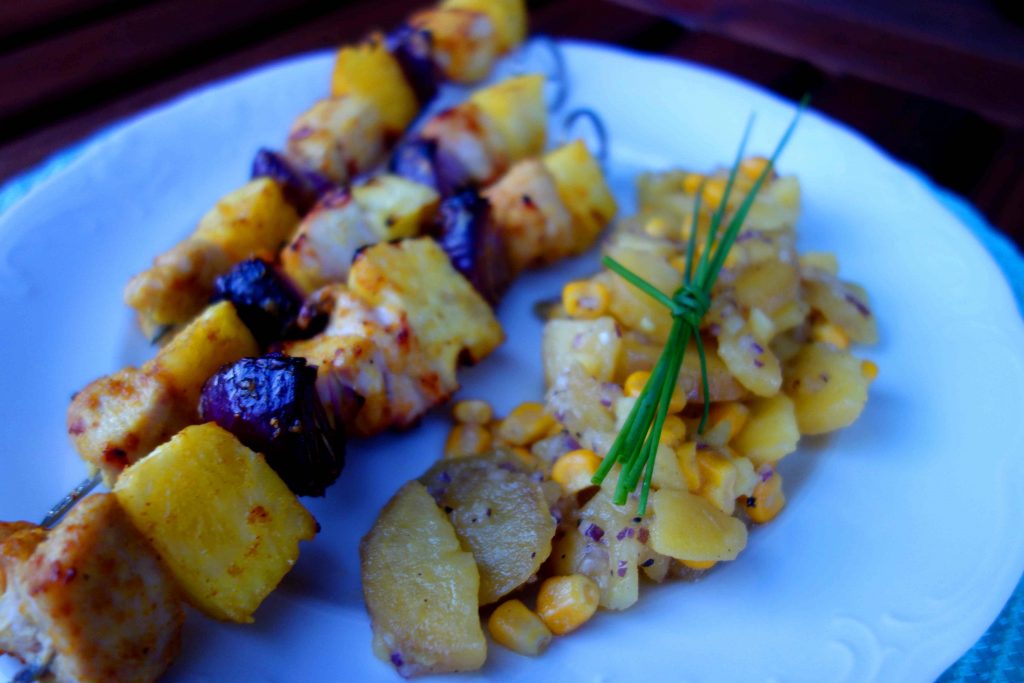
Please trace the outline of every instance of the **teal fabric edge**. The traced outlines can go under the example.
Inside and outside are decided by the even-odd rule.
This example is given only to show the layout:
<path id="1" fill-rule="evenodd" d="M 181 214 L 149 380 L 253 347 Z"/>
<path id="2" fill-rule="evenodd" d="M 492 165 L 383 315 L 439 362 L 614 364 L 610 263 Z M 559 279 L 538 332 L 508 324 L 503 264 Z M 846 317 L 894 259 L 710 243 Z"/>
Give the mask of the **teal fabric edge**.
<path id="1" fill-rule="evenodd" d="M 938 683 L 1014 683 L 1024 680 L 1024 579 L 1023 577 L 996 620 L 974 646 L 939 677 Z M 981 214 L 963 198 L 934 184 L 931 180 L 911 167 L 904 166 L 916 175 L 951 212 L 961 220 L 991 253 L 1003 271 L 1013 291 L 1019 312 L 1024 316 L 1024 258 L 1013 243 L 990 226 Z M 32 190 L 79 158 L 84 151 L 100 142 L 112 129 L 107 129 L 50 157 L 37 166 L 9 180 L 0 187 L 0 216 L 7 211 Z"/>

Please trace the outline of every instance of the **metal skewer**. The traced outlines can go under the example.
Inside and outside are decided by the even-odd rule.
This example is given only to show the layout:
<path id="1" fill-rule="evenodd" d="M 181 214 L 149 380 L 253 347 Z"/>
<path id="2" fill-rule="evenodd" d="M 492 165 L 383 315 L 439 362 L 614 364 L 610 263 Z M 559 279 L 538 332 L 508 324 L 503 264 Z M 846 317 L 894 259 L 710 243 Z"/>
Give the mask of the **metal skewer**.
<path id="1" fill-rule="evenodd" d="M 571 138 L 574 127 L 581 121 L 589 122 L 592 132 L 595 150 L 594 155 L 604 168 L 609 154 L 609 136 L 605 125 L 600 117 L 592 108 L 579 108 L 568 113 L 562 120 L 562 128 L 561 132 L 562 142 L 567 141 Z"/>
<path id="2" fill-rule="evenodd" d="M 62 499 L 48 511 L 40 524 L 45 528 L 50 529 L 80 500 L 90 492 L 102 481 L 102 474 L 98 471 L 81 482 Z"/>

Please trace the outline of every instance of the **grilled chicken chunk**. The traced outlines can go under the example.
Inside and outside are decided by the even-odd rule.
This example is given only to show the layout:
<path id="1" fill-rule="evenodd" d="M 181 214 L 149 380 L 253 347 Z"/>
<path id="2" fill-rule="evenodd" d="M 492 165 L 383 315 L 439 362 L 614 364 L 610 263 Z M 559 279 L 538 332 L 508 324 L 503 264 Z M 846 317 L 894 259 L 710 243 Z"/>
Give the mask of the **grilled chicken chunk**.
<path id="1" fill-rule="evenodd" d="M 327 328 L 312 339 L 285 344 L 285 352 L 318 366 L 318 389 L 326 407 L 355 434 L 370 435 L 392 427 L 408 427 L 431 407 L 448 398 L 458 387 L 455 371 L 463 354 L 475 361 L 487 356 L 501 341 L 504 335 L 489 306 L 462 275 L 455 270 L 440 247 L 428 237 L 374 245 L 359 254 L 349 274 L 347 286 L 333 285 L 314 295 L 315 305 L 331 314 Z"/>
<path id="2" fill-rule="evenodd" d="M 161 676 L 177 654 L 184 615 L 178 593 L 159 559 L 130 523 L 112 495 L 99 493 L 82 500 L 52 532 L 28 523 L 0 524 L 0 650 L 36 666 L 48 665 L 49 677 L 57 682 L 104 683 L 150 682 Z"/>

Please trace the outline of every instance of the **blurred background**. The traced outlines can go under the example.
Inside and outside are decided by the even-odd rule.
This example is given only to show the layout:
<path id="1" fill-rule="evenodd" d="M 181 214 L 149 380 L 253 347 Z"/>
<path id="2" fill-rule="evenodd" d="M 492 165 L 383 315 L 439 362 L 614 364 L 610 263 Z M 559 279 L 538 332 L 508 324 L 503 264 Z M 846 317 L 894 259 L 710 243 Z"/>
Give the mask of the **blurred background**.
<path id="1" fill-rule="evenodd" d="M 635 50 L 673 56 L 727 71 L 792 99 L 811 92 L 816 108 L 862 132 L 894 156 L 919 168 L 933 181 L 968 198 L 997 228 L 1024 247 L 1024 0 L 537 0 L 530 2 L 533 31 L 611 43 Z M 360 37 L 370 28 L 395 26 L 410 10 L 428 3 L 404 0 L 10 0 L 0 3 L 0 173 L 1 183 L 121 118 L 200 85 L 288 55 L 334 46 Z"/>

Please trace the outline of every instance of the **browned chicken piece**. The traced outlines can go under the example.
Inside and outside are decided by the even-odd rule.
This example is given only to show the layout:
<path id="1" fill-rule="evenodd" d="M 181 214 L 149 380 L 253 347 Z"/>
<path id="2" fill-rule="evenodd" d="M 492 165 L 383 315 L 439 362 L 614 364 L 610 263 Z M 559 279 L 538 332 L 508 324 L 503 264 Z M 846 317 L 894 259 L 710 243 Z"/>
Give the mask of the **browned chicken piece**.
<path id="1" fill-rule="evenodd" d="M 123 469 L 143 457 L 183 428 L 199 421 L 198 404 L 202 386 L 211 375 L 224 365 L 244 357 L 258 355 L 259 346 L 229 301 L 223 301 L 210 306 L 177 334 L 158 352 L 157 356 L 138 368 L 127 368 L 92 382 L 75 395 L 69 407 L 67 419 L 68 431 L 77 451 L 93 469 L 101 471 L 106 482 L 111 485 Z"/>
<path id="2" fill-rule="evenodd" d="M 464 102 L 458 106 L 440 113 L 426 122 L 421 133 L 422 138 L 436 142 L 439 161 L 452 176 L 448 181 L 454 186 L 472 185 L 477 186 L 489 183 L 497 179 L 510 163 L 500 131 L 479 106 L 472 102 Z"/>
<path id="3" fill-rule="evenodd" d="M 406 427 L 459 388 L 455 370 L 464 356 L 475 362 L 490 354 L 503 339 L 503 333 L 489 306 L 462 275 L 454 269 L 443 250 L 429 237 L 375 245 L 361 252 L 349 273 L 348 285 L 330 285 L 314 295 L 312 305 L 331 314 L 327 328 L 312 339 L 284 345 L 286 354 L 304 357 L 319 368 L 317 386 L 326 408 L 354 434 L 370 435 L 395 427 Z"/>
<path id="4" fill-rule="evenodd" d="M 60 525 L 50 531 L 28 523 L 0 524 L 0 651 L 10 654 L 29 664 L 47 667 L 49 678 L 60 683 L 143 683 L 156 680 L 171 663 L 178 651 L 184 614 L 177 589 L 158 558 L 128 520 L 112 494 L 95 494 L 80 502 Z"/>
<path id="5" fill-rule="evenodd" d="M 433 406 L 443 401 L 458 388 L 457 383 L 447 382 L 411 332 L 405 313 L 382 307 L 372 307 L 355 295 L 343 284 L 327 286 L 316 294 L 317 305 L 330 312 L 330 322 L 323 332 L 310 339 L 286 344 L 285 349 L 289 355 L 300 356 L 319 367 L 317 386 L 328 412 L 341 419 L 350 434 L 372 435 L 390 428 L 408 427 Z"/>
<path id="6" fill-rule="evenodd" d="M 582 239 L 570 213 L 559 194 L 555 179 L 540 160 L 532 159 L 517 163 L 497 182 L 482 193 L 492 206 L 492 217 L 504 237 L 513 271 L 518 272 L 529 267 L 553 263 L 581 250 L 580 243 L 588 247 L 593 239 Z"/>

